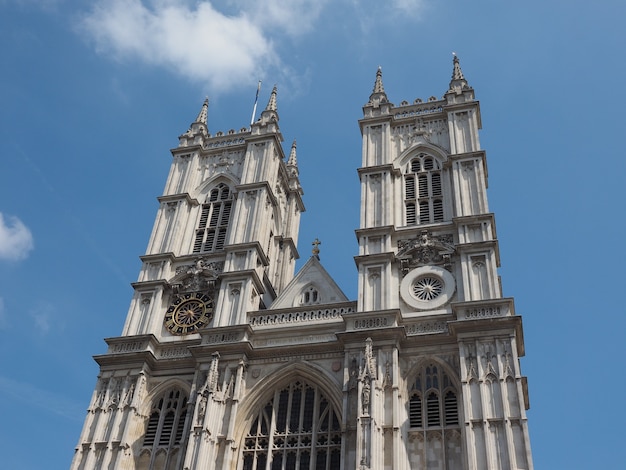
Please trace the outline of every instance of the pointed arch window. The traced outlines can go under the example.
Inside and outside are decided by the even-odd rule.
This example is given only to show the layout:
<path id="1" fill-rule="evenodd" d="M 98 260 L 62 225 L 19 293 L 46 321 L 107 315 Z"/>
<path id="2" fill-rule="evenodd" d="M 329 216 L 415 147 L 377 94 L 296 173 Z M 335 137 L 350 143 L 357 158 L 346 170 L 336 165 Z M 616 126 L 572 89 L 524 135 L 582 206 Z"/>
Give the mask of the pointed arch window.
<path id="1" fill-rule="evenodd" d="M 209 192 L 206 202 L 202 205 L 199 223 L 196 233 L 193 249 L 193 253 L 211 252 L 218 251 L 223 249 L 230 220 L 233 198 L 231 189 L 225 183 L 221 183 Z"/>
<path id="2" fill-rule="evenodd" d="M 458 428 L 459 424 L 457 392 L 446 373 L 436 364 L 430 363 L 419 372 L 412 386 L 409 396 L 409 422 L 410 428 L 431 429 L 441 429 Z"/>
<path id="3" fill-rule="evenodd" d="M 259 412 L 253 422 L 245 439 L 242 452 L 243 470 L 278 470 L 282 469 L 299 470 L 333 470 L 341 467 L 341 436 L 340 417 L 334 408 L 318 387 L 302 381 L 294 381 L 286 387 L 276 391 L 273 397 Z"/>
<path id="4" fill-rule="evenodd" d="M 440 222 L 444 220 L 442 177 L 442 170 L 440 162 L 433 157 L 425 154 L 419 154 L 408 163 L 404 179 L 405 217 L 406 225 L 421 225 Z"/>
<path id="5" fill-rule="evenodd" d="M 184 391 L 178 388 L 173 388 L 168 390 L 154 400 L 143 441 L 143 448 L 151 450 L 151 454 L 155 455 L 157 449 L 164 449 L 167 454 L 171 454 L 173 450 L 178 450 L 184 435 L 187 404 L 188 397 Z"/>

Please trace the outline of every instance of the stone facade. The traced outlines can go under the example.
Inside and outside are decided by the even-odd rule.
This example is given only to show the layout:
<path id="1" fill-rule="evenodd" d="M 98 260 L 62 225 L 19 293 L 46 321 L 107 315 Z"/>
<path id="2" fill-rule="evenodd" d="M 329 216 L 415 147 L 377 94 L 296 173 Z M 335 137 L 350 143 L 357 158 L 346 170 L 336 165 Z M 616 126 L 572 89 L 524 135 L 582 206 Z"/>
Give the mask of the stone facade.
<path id="1" fill-rule="evenodd" d="M 251 127 L 210 135 L 207 125 L 207 100 L 189 130 L 180 137 L 147 250 L 121 337 L 107 339 L 108 351 L 96 357 L 100 372 L 71 469 L 222 469 L 227 470 L 312 469 L 442 469 L 533 469 L 525 412 L 529 397 L 518 359 L 524 354 L 521 318 L 515 314 L 513 299 L 502 297 L 498 273 L 499 257 L 494 218 L 487 205 L 487 162 L 479 144 L 480 108 L 455 56 L 452 79 L 443 98 L 393 105 L 387 98 L 379 69 L 370 99 L 363 107 L 360 226 L 357 231 L 358 299 L 349 301 L 321 264 L 315 252 L 296 275 L 299 217 L 304 210 L 294 141 L 288 156 L 283 153 L 275 88 L 265 109 Z"/>

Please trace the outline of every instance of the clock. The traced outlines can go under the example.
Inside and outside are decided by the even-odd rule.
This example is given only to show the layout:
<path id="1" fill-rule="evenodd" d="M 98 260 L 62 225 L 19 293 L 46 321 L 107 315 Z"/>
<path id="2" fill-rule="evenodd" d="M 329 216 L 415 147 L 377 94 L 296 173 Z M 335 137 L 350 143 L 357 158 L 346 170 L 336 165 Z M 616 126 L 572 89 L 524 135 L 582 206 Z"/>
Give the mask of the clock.
<path id="1" fill-rule="evenodd" d="M 178 335 L 183 335 L 193 333 L 199 329 L 207 326 L 211 321 L 213 317 L 213 300 L 208 295 L 200 293 L 186 293 L 177 297 L 165 314 L 164 323 L 165 327 L 172 333 Z"/>

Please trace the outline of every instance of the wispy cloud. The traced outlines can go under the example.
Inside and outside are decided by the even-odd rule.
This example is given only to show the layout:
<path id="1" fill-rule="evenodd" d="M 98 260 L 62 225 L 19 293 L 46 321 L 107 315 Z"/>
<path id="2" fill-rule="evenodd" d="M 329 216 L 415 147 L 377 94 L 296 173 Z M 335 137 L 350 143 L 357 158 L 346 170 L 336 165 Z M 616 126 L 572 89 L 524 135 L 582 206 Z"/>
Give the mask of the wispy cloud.
<path id="1" fill-rule="evenodd" d="M 18 381 L 8 377 L 0 376 L 0 395 L 4 394 L 9 396 L 18 402 L 23 403 L 28 406 L 33 406 L 78 422 L 82 421 L 84 415 L 84 411 L 78 403 L 71 402 L 66 398 L 46 390 L 41 389 L 29 383 Z"/>
<path id="2" fill-rule="evenodd" d="M 35 308 L 34 308 L 28 312 L 32 319 L 35 329 L 40 335 L 44 336 L 49 333 L 52 323 L 51 319 L 55 316 L 56 310 L 52 305 L 44 302 L 38 302 Z"/>
<path id="3" fill-rule="evenodd" d="M 17 217 L 11 216 L 6 217 L 0 212 L 0 260 L 20 260 L 26 258 L 34 246 L 32 234 L 28 228 Z"/>

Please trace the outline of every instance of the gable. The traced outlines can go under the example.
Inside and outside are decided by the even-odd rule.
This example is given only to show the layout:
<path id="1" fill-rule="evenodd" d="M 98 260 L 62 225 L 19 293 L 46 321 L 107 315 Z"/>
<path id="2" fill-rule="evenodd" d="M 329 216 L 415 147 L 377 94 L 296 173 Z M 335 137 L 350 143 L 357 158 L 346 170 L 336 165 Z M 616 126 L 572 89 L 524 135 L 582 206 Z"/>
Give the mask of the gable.
<path id="1" fill-rule="evenodd" d="M 324 268 L 316 256 L 312 256 L 280 294 L 272 304 L 269 309 L 275 309 L 295 307 L 346 302 L 348 299 L 336 283 Z"/>

